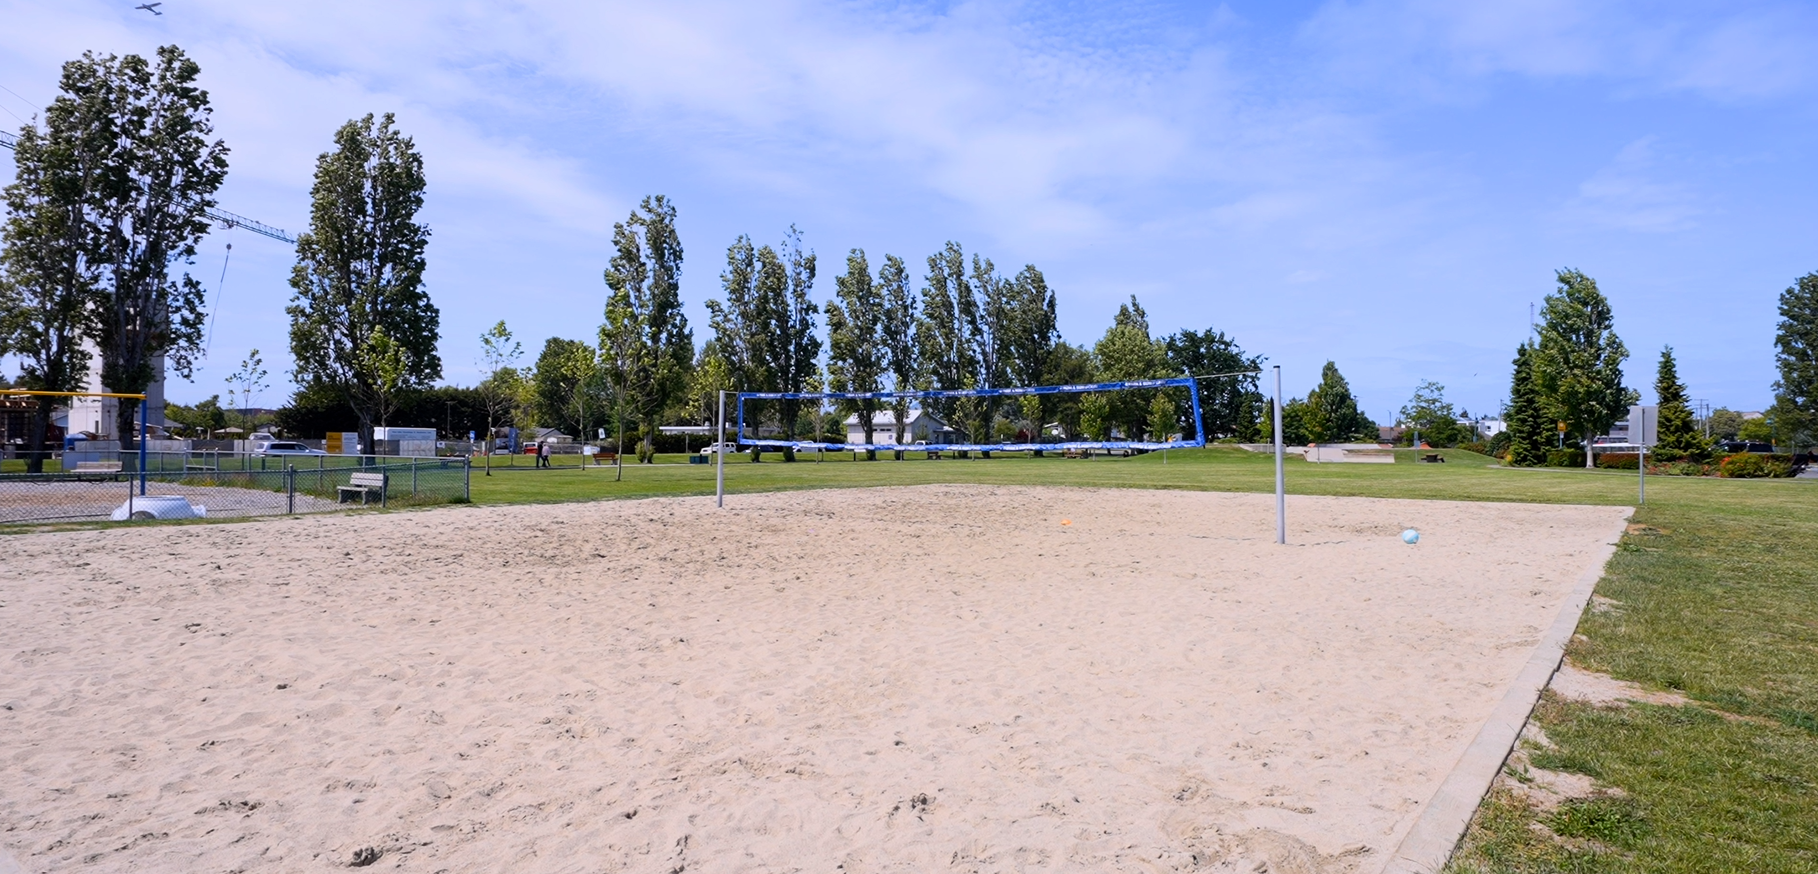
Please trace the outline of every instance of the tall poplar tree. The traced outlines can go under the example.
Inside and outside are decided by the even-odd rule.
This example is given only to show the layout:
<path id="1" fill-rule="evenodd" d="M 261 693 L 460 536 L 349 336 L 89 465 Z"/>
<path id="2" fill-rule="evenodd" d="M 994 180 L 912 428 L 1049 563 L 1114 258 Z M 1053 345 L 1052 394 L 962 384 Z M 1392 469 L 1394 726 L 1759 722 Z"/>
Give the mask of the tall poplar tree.
<path id="1" fill-rule="evenodd" d="M 1519 346 L 1514 361 L 1509 404 L 1505 414 L 1505 424 L 1510 435 L 1507 462 L 1515 466 L 1538 466 L 1545 463 L 1552 422 L 1549 418 L 1535 378 L 1534 363 L 1538 353 L 1532 343 L 1524 342 Z"/>
<path id="2" fill-rule="evenodd" d="M 1689 407 L 1686 388 L 1678 379 L 1672 347 L 1663 348 L 1657 371 L 1656 388 L 1658 408 L 1657 441 L 1654 451 L 1661 459 L 1678 459 L 1701 460 L 1708 456 L 1711 447 L 1697 427 L 1694 415 Z"/>
<path id="3" fill-rule="evenodd" d="M 421 283 L 430 228 L 414 220 L 423 203 L 426 182 L 422 158 L 389 112 L 376 122 L 372 113 L 343 125 L 334 135 L 335 149 L 319 156 L 313 185 L 310 228 L 297 239 L 297 261 L 291 274 L 290 343 L 298 382 L 319 384 L 338 393 L 355 412 L 363 446 L 372 447 L 372 427 L 385 424 L 404 391 L 425 386 L 442 375 L 438 351 L 439 313 Z"/>
<path id="4" fill-rule="evenodd" d="M 92 359 L 84 343 L 91 301 L 101 281 L 100 261 L 93 257 L 95 228 L 91 221 L 88 192 L 111 154 L 113 137 L 105 135 L 107 115 L 89 121 L 67 113 L 51 115 L 42 133 L 31 123 L 21 130 L 14 154 L 16 168 L 13 181 L 4 188 L 5 220 L 0 226 L 0 353 L 19 356 L 21 389 L 64 393 L 83 390 Z M 45 444 L 56 398 L 40 397 L 32 413 L 27 438 L 27 471 L 39 473 L 48 454 Z"/>
<path id="5" fill-rule="evenodd" d="M 1576 270 L 1566 269 L 1557 272 L 1558 289 L 1545 298 L 1535 366 L 1536 382 L 1553 418 L 1566 423 L 1569 432 L 1580 436 L 1586 447 L 1627 413 L 1627 408 L 1637 397 L 1622 385 L 1622 364 L 1629 354 L 1613 329 L 1612 310 L 1593 279 Z M 1594 464 L 1591 453 L 1586 451 L 1586 468 Z"/>
<path id="6" fill-rule="evenodd" d="M 101 351 L 101 382 L 112 392 L 139 394 L 159 378 L 157 363 L 187 378 L 201 353 L 206 297 L 200 282 L 186 273 L 172 277 L 172 265 L 191 263 L 198 243 L 211 227 L 206 213 L 227 173 L 227 146 L 213 135 L 208 93 L 195 85 L 201 69 L 176 46 L 160 46 L 154 62 L 138 55 L 100 56 L 90 53 L 64 66 L 61 95 L 47 112 L 47 124 L 99 124 L 98 136 L 112 136 L 114 146 L 86 193 L 95 234 L 90 237 L 91 258 L 105 265 L 89 311 L 93 337 Z M 133 446 L 135 404 L 117 404 L 115 428 L 123 447 Z"/>
<path id="7" fill-rule="evenodd" d="M 603 275 L 610 291 L 600 332 L 600 352 L 616 405 L 638 425 L 637 457 L 642 464 L 654 462 L 656 436 L 662 414 L 686 391 L 694 354 L 693 341 L 679 294 L 679 277 L 684 254 L 676 228 L 676 209 L 663 195 L 646 196 L 625 222 L 614 223 L 614 255 Z"/>
<path id="8" fill-rule="evenodd" d="M 767 366 L 777 392 L 803 393 L 819 375 L 819 356 L 822 344 L 816 332 L 817 306 L 812 302 L 811 293 L 816 273 L 816 256 L 811 252 L 803 253 L 800 232 L 792 225 L 779 252 L 766 246 L 757 252 L 756 312 L 766 340 Z M 774 402 L 783 440 L 793 440 L 803 404 L 798 398 Z M 784 447 L 785 461 L 795 461 L 793 447 Z"/>
<path id="9" fill-rule="evenodd" d="M 884 305 L 882 328 L 892 391 L 903 392 L 915 390 L 916 382 L 922 366 L 921 348 L 917 342 L 916 329 L 919 320 L 916 299 L 910 288 L 910 276 L 904 260 L 894 255 L 885 255 L 885 265 L 879 270 L 878 287 Z M 907 398 L 896 398 L 892 403 L 895 442 L 900 445 L 904 442 L 911 401 Z"/>
<path id="10" fill-rule="evenodd" d="M 846 272 L 836 278 L 836 298 L 825 305 L 829 336 L 828 387 L 835 392 L 881 392 L 887 354 L 883 335 L 885 303 L 878 285 L 873 282 L 865 252 L 854 248 L 848 255 Z M 835 409 L 856 414 L 866 444 L 873 444 L 875 415 L 881 403 L 875 398 L 842 401 Z M 867 459 L 875 459 L 875 450 L 867 450 Z"/>
<path id="11" fill-rule="evenodd" d="M 940 252 L 927 257 L 928 272 L 921 300 L 921 316 L 916 325 L 915 336 L 922 355 L 922 370 L 917 388 L 949 390 L 975 388 L 978 368 L 977 339 L 979 334 L 977 298 L 967 276 L 963 250 L 958 243 L 949 241 Z M 952 419 L 956 405 L 952 399 L 930 399 L 923 404 L 944 418 Z"/>
<path id="12" fill-rule="evenodd" d="M 1809 432 L 1814 422 L 1818 422 L 1818 273 L 1807 273 L 1781 294 L 1779 305 L 1781 320 L 1777 327 L 1776 342 L 1776 361 L 1779 377 L 1774 385 L 1778 418 L 1788 419 L 1796 442 L 1798 432 Z"/>
<path id="13" fill-rule="evenodd" d="M 769 340 L 763 315 L 758 311 L 757 276 L 758 271 L 756 250 L 748 236 L 741 235 L 728 247 L 726 268 L 721 275 L 723 298 L 706 301 L 716 354 L 725 364 L 731 388 L 737 391 L 774 391 L 775 387 L 769 366 Z"/>

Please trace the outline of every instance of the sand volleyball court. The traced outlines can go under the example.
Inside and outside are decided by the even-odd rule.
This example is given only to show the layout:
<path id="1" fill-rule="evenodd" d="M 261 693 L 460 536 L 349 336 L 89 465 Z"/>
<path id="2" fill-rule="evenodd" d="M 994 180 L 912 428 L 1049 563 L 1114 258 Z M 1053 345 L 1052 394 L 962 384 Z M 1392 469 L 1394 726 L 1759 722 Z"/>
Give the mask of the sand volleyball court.
<path id="1" fill-rule="evenodd" d="M 721 512 L 706 498 L 307 517 L 240 524 L 17 535 L 0 542 L 0 844 L 27 871 L 289 872 L 346 869 L 487 872 L 1081 871 L 1377 872 L 1531 655 L 1579 577 L 1620 530 L 1625 509 L 1291 497 L 1289 547 L 1273 545 L 1272 496 L 1182 492 L 934 486 L 733 496 Z M 1409 525 L 1423 532 L 1417 547 L 1396 538 Z"/>

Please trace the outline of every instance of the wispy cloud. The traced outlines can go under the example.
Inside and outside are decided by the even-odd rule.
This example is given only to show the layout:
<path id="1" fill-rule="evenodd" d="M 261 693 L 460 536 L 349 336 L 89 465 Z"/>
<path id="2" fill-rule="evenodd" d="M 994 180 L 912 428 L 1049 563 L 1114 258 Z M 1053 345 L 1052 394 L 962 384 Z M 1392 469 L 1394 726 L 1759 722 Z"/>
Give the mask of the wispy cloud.
<path id="1" fill-rule="evenodd" d="M 1591 226 L 1646 233 L 1663 233 L 1691 229 L 1701 212 L 1695 192 L 1686 184 L 1662 179 L 1670 170 L 1657 158 L 1655 138 L 1649 137 L 1632 142 L 1619 151 L 1613 160 L 1581 183 L 1576 194 L 1557 213 L 1563 224 L 1580 227 Z"/>

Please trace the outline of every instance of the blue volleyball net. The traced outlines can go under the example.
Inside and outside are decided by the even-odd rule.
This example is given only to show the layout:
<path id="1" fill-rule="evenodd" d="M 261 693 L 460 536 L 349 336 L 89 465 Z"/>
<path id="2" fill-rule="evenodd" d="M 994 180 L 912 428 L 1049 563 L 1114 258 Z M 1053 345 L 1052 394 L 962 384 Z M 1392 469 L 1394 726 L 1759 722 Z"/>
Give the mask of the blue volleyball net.
<path id="1" fill-rule="evenodd" d="M 1190 377 L 1049 386 L 951 390 L 863 392 L 808 392 L 801 393 L 737 392 L 736 442 L 739 446 L 803 450 L 915 450 L 932 449 L 944 451 L 1047 451 L 1072 449 L 1151 450 L 1204 447 L 1205 438 L 1197 379 Z M 982 442 L 966 439 L 961 442 L 911 441 L 904 443 L 834 443 L 809 440 L 764 439 L 746 436 L 746 401 L 861 401 L 865 400 L 925 402 L 952 399 L 1014 400 L 1029 396 L 1059 395 L 1171 389 L 1186 388 L 1193 422 L 1192 439 L 1154 440 L 1086 440 L 1058 439 L 1050 443 L 1034 439 L 1027 442 Z M 892 426 L 876 429 L 894 438 Z M 1037 434 L 1044 425 L 1034 422 Z"/>

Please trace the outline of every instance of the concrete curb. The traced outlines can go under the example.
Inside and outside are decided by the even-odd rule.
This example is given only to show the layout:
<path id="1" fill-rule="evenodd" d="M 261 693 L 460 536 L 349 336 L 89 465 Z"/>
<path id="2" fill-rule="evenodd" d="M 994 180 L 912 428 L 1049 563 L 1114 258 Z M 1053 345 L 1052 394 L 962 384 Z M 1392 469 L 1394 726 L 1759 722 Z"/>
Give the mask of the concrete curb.
<path id="1" fill-rule="evenodd" d="M 1430 874 L 1438 871 L 1449 861 L 1477 809 L 1504 764 L 1541 695 L 1562 662 L 1565 649 L 1625 528 L 1618 526 L 1611 541 L 1597 551 L 1594 562 L 1582 574 L 1553 623 L 1494 711 L 1382 869 L 1383 874 Z M 1634 511 L 1631 507 L 1620 526 L 1625 526 Z"/>

